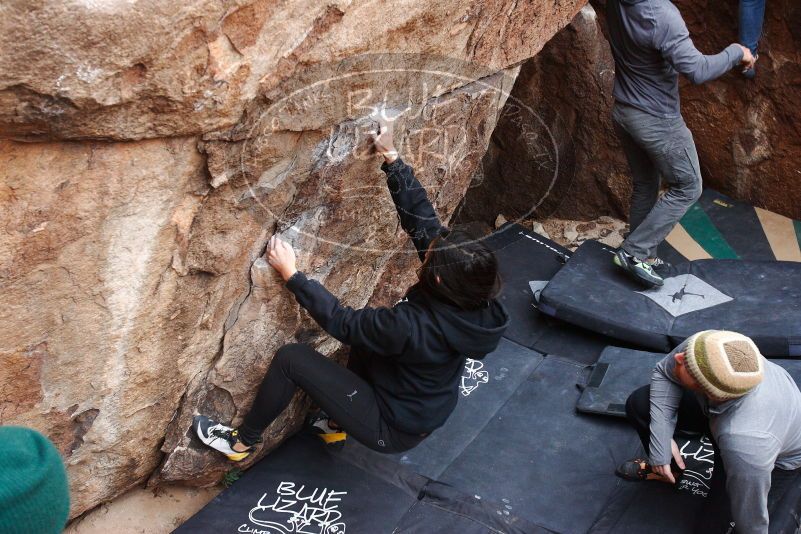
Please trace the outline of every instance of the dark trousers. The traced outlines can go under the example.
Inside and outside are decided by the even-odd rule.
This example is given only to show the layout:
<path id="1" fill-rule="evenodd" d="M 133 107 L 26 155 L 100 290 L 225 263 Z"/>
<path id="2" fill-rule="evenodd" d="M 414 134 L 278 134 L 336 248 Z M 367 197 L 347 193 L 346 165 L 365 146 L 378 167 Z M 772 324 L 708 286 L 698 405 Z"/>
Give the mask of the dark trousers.
<path id="1" fill-rule="evenodd" d="M 251 444 L 257 441 L 263 432 L 285 409 L 299 387 L 349 435 L 371 449 L 386 453 L 402 452 L 417 445 L 424 437 L 402 432 L 391 427 L 383 417 L 373 388 L 363 377 L 364 362 L 357 357 L 353 357 L 353 365 L 345 368 L 305 344 L 289 344 L 278 350 L 260 386 L 256 397 L 239 430 L 244 444 Z"/>
<path id="2" fill-rule="evenodd" d="M 701 196 L 702 182 L 699 162 L 693 137 L 682 118 L 660 118 L 623 103 L 616 103 L 613 109 L 613 122 L 615 130 L 626 156 L 632 176 L 632 191 L 629 220 L 630 233 L 622 245 L 623 250 L 641 260 L 656 257 L 658 245 L 665 239 L 689 208 Z M 660 197 L 660 185 L 663 180 L 668 186 L 667 192 Z"/>
<path id="3" fill-rule="evenodd" d="M 699 534 L 713 534 L 730 532 L 732 518 L 729 501 L 725 486 L 726 480 L 725 470 L 718 447 L 710 431 L 708 418 L 704 414 L 694 394 L 686 390 L 678 408 L 676 433 L 702 434 L 709 438 L 713 446 L 715 457 L 714 468 L 706 503 L 696 522 L 694 531 Z M 795 504 L 781 501 L 789 499 L 796 499 L 801 492 L 797 489 L 801 482 L 801 470 L 789 471 L 776 468 L 772 473 L 771 489 L 768 498 L 768 504 L 771 515 L 770 532 L 790 532 L 785 525 L 795 525 L 793 512 L 796 508 Z M 626 404 L 627 418 L 639 435 L 645 451 L 649 451 L 650 437 L 650 386 L 643 386 L 630 395 Z"/>
<path id="4" fill-rule="evenodd" d="M 695 532 L 713 534 L 728 532 L 731 519 L 729 500 L 725 488 L 725 473 L 718 447 L 711 434 L 709 422 L 695 396 L 690 391 L 685 391 L 678 409 L 676 433 L 703 434 L 710 438 L 714 451 L 714 468 L 706 504 L 695 526 Z M 649 452 L 650 438 L 650 386 L 643 386 L 630 395 L 626 404 L 627 418 L 638 433 L 645 451 Z M 674 460 L 672 464 L 676 467 Z"/>

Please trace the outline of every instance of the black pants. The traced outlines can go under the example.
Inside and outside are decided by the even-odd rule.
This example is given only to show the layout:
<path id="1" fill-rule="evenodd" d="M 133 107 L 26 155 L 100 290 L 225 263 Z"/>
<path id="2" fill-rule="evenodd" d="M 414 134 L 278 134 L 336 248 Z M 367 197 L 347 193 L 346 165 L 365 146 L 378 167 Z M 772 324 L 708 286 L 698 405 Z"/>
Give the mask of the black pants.
<path id="1" fill-rule="evenodd" d="M 729 499 L 725 487 L 726 479 L 725 470 L 717 444 L 712 436 L 709 426 L 709 421 L 703 412 L 694 394 L 685 391 L 678 408 L 676 433 L 703 433 L 710 439 L 714 450 L 714 468 L 706 503 L 695 524 L 695 533 L 714 534 L 730 532 L 732 518 Z M 649 451 L 650 437 L 650 386 L 643 386 L 630 395 L 626 404 L 626 411 L 628 419 L 639 435 L 645 451 Z M 782 506 L 780 502 L 793 485 L 798 485 L 797 480 L 801 470 L 790 471 L 775 468 L 772 473 L 772 479 L 768 505 L 771 512 L 770 532 L 781 531 L 780 524 L 789 518 L 774 517 L 773 511 L 777 506 L 782 509 L 793 510 L 795 506 Z"/>
<path id="2" fill-rule="evenodd" d="M 404 433 L 390 426 L 382 416 L 373 388 L 363 377 L 364 361 L 352 353 L 349 368 L 345 368 L 304 344 L 289 344 L 278 350 L 261 385 L 251 408 L 239 429 L 241 438 L 246 445 L 257 441 L 263 432 L 286 408 L 298 386 L 350 436 L 373 450 L 386 453 L 401 452 L 412 448 L 423 440 L 423 436 Z"/>
<path id="3" fill-rule="evenodd" d="M 710 487 L 703 513 L 699 514 L 699 518 L 695 526 L 695 532 L 714 534 L 728 532 L 731 519 L 729 500 L 725 488 L 725 473 L 718 447 L 711 434 L 708 420 L 693 393 L 685 391 L 678 408 L 676 433 L 703 434 L 710 438 L 714 451 L 714 461 L 713 476 L 709 483 Z M 650 438 L 650 386 L 643 386 L 630 395 L 626 404 L 627 418 L 639 435 L 645 451 L 649 452 Z"/>

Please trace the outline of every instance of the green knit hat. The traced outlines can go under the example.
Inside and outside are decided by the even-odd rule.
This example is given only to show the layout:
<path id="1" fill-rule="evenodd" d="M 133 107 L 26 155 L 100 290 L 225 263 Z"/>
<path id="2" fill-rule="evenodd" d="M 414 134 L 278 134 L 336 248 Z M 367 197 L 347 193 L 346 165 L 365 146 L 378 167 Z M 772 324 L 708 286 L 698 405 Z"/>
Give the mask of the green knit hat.
<path id="1" fill-rule="evenodd" d="M 36 431 L 20 427 L 0 426 L 0 533 L 38 533 L 45 534 L 62 532 L 67 521 L 69 512 L 69 495 L 66 471 L 59 453 L 53 444 L 44 436 Z"/>
<path id="2" fill-rule="evenodd" d="M 698 383 L 709 397 L 723 401 L 741 397 L 760 384 L 763 378 L 764 368 L 763 358 L 759 350 L 751 339 L 735 332 L 715 330 L 701 331 L 688 339 L 685 359 L 688 372 Z"/>

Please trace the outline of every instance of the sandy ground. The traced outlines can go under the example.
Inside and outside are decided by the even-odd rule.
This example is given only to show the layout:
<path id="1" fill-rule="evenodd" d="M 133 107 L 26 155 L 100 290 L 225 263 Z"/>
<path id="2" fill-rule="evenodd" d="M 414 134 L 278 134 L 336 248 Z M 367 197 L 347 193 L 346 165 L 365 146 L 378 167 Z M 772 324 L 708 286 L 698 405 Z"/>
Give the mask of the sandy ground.
<path id="1" fill-rule="evenodd" d="M 519 223 L 573 251 L 586 240 L 597 240 L 609 246 L 617 248 L 623 241 L 628 231 L 628 225 L 624 221 L 607 216 L 603 216 L 591 221 L 581 221 L 551 218 L 540 221 L 528 220 Z M 496 229 L 506 223 L 507 219 L 503 215 L 499 215 L 495 222 Z"/>
<path id="2" fill-rule="evenodd" d="M 597 240 L 609 246 L 617 248 L 623 241 L 628 230 L 628 225 L 621 220 L 606 216 L 590 221 L 577 221 L 552 218 L 537 222 L 532 220 L 531 225 L 533 230 L 555 241 L 570 250 L 574 250 L 586 240 Z"/>
<path id="3" fill-rule="evenodd" d="M 65 534 L 91 534 L 100 533 L 131 534 L 136 533 L 155 534 L 170 533 L 210 501 L 223 489 L 219 486 L 206 489 L 202 489 L 175 486 L 160 488 L 156 491 L 143 488 L 135 489 L 108 503 L 102 505 L 69 524 L 65 530 Z"/>

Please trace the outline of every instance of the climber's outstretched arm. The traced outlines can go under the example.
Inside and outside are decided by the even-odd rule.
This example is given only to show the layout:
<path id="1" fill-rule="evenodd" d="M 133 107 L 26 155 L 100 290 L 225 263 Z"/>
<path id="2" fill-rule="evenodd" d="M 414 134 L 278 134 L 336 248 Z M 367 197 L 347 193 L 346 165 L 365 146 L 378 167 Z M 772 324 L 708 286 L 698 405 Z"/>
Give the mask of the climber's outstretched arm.
<path id="1" fill-rule="evenodd" d="M 381 167 L 387 175 L 387 184 L 395 205 L 401 225 L 411 238 L 421 260 L 423 260 L 432 240 L 440 235 L 445 229 L 440 222 L 423 186 L 417 180 L 411 167 L 401 160 L 393 144 L 393 123 L 381 121 L 379 134 L 374 139 L 376 151 L 384 157 L 385 161 Z"/>

